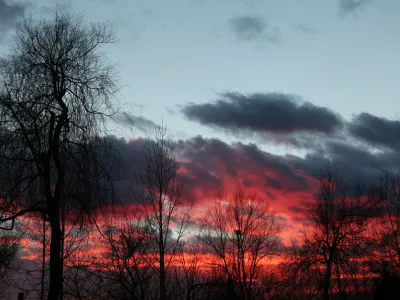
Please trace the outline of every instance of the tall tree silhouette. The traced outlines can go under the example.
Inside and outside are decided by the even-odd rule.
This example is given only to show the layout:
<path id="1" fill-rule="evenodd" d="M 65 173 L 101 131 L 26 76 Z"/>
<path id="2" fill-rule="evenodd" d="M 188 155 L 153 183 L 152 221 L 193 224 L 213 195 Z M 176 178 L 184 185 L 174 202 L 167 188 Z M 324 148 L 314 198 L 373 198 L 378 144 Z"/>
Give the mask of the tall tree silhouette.
<path id="1" fill-rule="evenodd" d="M 18 24 L 13 47 L 10 54 L 0 60 L 0 122 L 1 126 L 0 159 L 2 170 L 0 177 L 1 209 L 5 216 L 0 219 L 2 223 L 10 221 L 12 227 L 16 218 L 28 213 L 39 212 L 50 225 L 50 235 L 49 284 L 48 299 L 58 299 L 62 289 L 63 219 L 63 211 L 67 203 L 73 203 L 77 210 L 86 210 L 96 201 L 104 199 L 109 178 L 101 140 L 97 137 L 102 133 L 105 117 L 112 112 L 111 99 L 116 90 L 112 67 L 106 64 L 99 52 L 100 47 L 113 41 L 113 31 L 105 24 L 84 24 L 80 16 L 75 16 L 59 7 L 51 17 L 37 20 L 27 17 Z"/>
<path id="2" fill-rule="evenodd" d="M 231 199 L 218 201 L 213 208 L 208 211 L 202 222 L 202 228 L 198 237 L 205 247 L 206 251 L 214 256 L 217 260 L 216 266 L 225 273 L 230 285 L 236 283 L 239 287 L 240 296 L 247 300 L 254 299 L 256 287 L 256 282 L 259 281 L 260 269 L 260 265 L 267 256 L 277 255 L 278 249 L 279 233 L 281 228 L 274 215 L 263 201 L 252 195 L 241 192 L 237 192 Z"/>
<path id="3" fill-rule="evenodd" d="M 140 175 L 140 181 L 141 191 L 140 200 L 142 204 L 146 226 L 146 233 L 151 236 L 152 244 L 154 248 L 152 249 L 156 259 L 154 261 L 152 255 L 148 255 L 148 262 L 156 272 L 159 278 L 160 300 L 164 300 L 167 298 L 166 291 L 166 273 L 171 263 L 175 256 L 182 247 L 181 242 L 189 221 L 189 209 L 183 209 L 183 196 L 184 183 L 178 176 L 178 165 L 175 159 L 171 141 L 167 138 L 167 131 L 165 126 L 160 126 L 154 132 L 153 138 L 148 141 L 145 146 L 145 157 L 144 166 Z"/>

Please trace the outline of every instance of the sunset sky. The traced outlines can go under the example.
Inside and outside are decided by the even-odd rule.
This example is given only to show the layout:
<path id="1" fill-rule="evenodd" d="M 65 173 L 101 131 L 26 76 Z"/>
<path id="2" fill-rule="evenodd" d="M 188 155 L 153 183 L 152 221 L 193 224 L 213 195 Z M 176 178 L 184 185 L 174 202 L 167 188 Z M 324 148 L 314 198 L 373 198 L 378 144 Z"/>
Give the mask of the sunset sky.
<path id="1" fill-rule="evenodd" d="M 115 64 L 121 86 L 117 101 L 131 118 L 119 117 L 119 124 L 112 124 L 110 133 L 124 140 L 115 140 L 116 148 L 125 161 L 140 166 L 141 156 L 139 137 L 144 137 L 154 125 L 164 120 L 175 142 L 178 160 L 182 163 L 180 173 L 189 183 L 191 200 L 197 204 L 214 198 L 217 192 L 243 188 L 260 193 L 282 217 L 293 225 L 302 220 L 303 206 L 315 192 L 321 172 L 328 160 L 347 182 L 360 180 L 368 184 L 376 181 L 383 171 L 400 169 L 400 111 L 397 104 L 400 99 L 399 79 L 400 75 L 400 2 L 396 0 L 171 0 L 74 0 L 68 2 L 73 10 L 83 13 L 88 21 L 109 21 L 115 23 L 117 43 L 104 49 L 110 61 Z M 12 36 L 12 28 L 22 11 L 39 16 L 49 14 L 54 7 L 54 0 L 19 1 L 0 0 L 0 52 L 5 54 Z"/>

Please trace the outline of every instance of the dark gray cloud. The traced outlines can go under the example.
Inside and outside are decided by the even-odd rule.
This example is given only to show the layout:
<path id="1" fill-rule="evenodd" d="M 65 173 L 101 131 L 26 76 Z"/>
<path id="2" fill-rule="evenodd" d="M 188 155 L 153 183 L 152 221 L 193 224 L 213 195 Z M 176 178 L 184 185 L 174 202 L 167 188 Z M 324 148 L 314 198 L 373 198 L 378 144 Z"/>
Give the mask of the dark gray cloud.
<path id="1" fill-rule="evenodd" d="M 283 157 L 264 152 L 255 145 L 238 143 L 231 145 L 217 139 L 208 139 L 198 136 L 187 140 L 181 140 L 174 142 L 173 146 L 175 150 L 179 164 L 178 177 L 187 183 L 184 193 L 186 200 L 190 202 L 198 202 L 204 199 L 216 198 L 222 192 L 230 193 L 239 188 L 252 188 L 256 187 L 269 198 L 274 199 L 270 191 L 307 191 L 309 187 L 306 176 L 297 174 L 290 164 Z M 117 157 L 124 175 L 119 181 L 115 183 L 116 195 L 118 202 L 124 204 L 137 203 L 140 196 L 140 184 L 139 175 L 144 165 L 146 153 L 143 148 L 149 141 L 145 139 L 132 140 L 128 141 L 108 136 L 107 141 L 111 146 L 113 157 Z"/>
<path id="2" fill-rule="evenodd" d="M 179 162 L 179 177 L 189 183 L 184 195 L 193 201 L 199 201 L 217 196 L 220 191 L 230 192 L 238 188 L 251 189 L 255 188 L 273 202 L 279 192 L 308 193 L 314 196 L 319 186 L 315 184 L 324 174 L 325 167 L 329 164 L 332 170 L 339 175 L 350 189 L 357 181 L 368 187 L 376 186 L 385 171 L 396 172 L 400 169 L 400 138 L 396 137 L 400 129 L 400 121 L 377 117 L 367 113 L 361 113 L 348 122 L 343 122 L 341 117 L 326 109 L 284 98 L 283 105 L 275 96 L 266 100 L 262 96 L 252 97 L 253 103 L 243 95 L 232 94 L 226 95 L 230 100 L 222 100 L 213 104 L 186 107 L 185 112 L 189 117 L 200 118 L 203 123 L 221 127 L 260 132 L 264 130 L 279 132 L 291 138 L 306 152 L 304 156 L 271 154 L 254 144 L 246 144 L 239 142 L 230 144 L 215 138 L 204 138 L 200 136 L 172 142 Z M 118 183 L 118 190 L 123 203 L 135 203 L 134 179 L 143 166 L 144 156 L 143 145 L 148 141 L 142 139 L 127 141 L 114 138 L 113 143 L 115 156 L 120 157 L 127 171 L 126 178 Z M 323 133 L 333 130 L 337 127 L 342 127 L 331 136 Z M 288 204 L 297 206 L 296 201 L 309 201 L 300 198 Z M 229 119 L 222 113 L 230 111 Z M 291 135 L 300 131 L 305 130 L 297 135 Z M 254 123 L 255 118 L 261 120 Z"/>
<path id="3" fill-rule="evenodd" d="M 329 164 L 334 172 L 336 172 L 349 187 L 356 182 L 362 183 L 369 187 L 378 184 L 379 180 L 386 171 L 395 172 L 400 168 L 400 149 L 396 152 L 393 151 L 373 152 L 367 147 L 360 147 L 350 142 L 343 139 L 342 141 L 333 141 L 327 140 L 319 147 L 314 149 L 312 148 L 308 149 L 308 153 L 303 157 L 291 155 L 289 156 L 292 166 L 296 169 L 301 170 L 306 174 L 315 179 L 320 179 L 326 165 Z"/>
<path id="4" fill-rule="evenodd" d="M 104 142 L 108 145 L 110 152 L 106 153 L 111 157 L 116 158 L 115 161 L 120 173 L 120 178 L 114 183 L 115 193 L 115 198 L 117 199 L 117 203 L 124 204 L 139 203 L 141 192 L 141 184 L 140 175 L 145 165 L 144 165 L 147 152 L 145 147 L 151 140 L 141 138 L 137 139 L 133 139 L 128 141 L 124 139 L 111 136 L 104 138 Z"/>
<path id="5" fill-rule="evenodd" d="M 225 93 L 220 100 L 213 103 L 203 104 L 189 104 L 181 110 L 187 118 L 201 123 L 201 124 L 225 129 L 234 133 L 251 132 L 285 134 L 299 132 L 316 132 L 331 133 L 338 129 L 343 125 L 340 117 L 332 111 L 326 108 L 316 106 L 308 102 L 300 102 L 297 96 L 285 94 L 277 93 L 243 95 L 239 93 Z"/>
<path id="6" fill-rule="evenodd" d="M 20 4 L 14 4 L 11 2 L 4 0 L 0 0 L 0 40 L 4 34 L 14 25 L 17 20 L 22 14 L 24 10 L 24 6 Z"/>
<path id="7" fill-rule="evenodd" d="M 354 118 L 348 125 L 349 131 L 355 138 L 357 138 L 366 143 L 379 148 L 388 148 L 400 150 L 400 121 L 396 120 L 390 120 L 386 118 L 382 118 L 366 113 L 361 113 Z"/>
<path id="8" fill-rule="evenodd" d="M 200 136 L 191 139 L 178 141 L 176 147 L 178 155 L 181 159 L 188 161 L 209 174 L 219 174 L 219 176 L 228 176 L 236 181 L 238 186 L 247 187 L 259 186 L 264 187 L 266 192 L 269 189 L 279 190 L 284 189 L 288 191 L 307 190 L 309 187 L 306 178 L 297 174 L 286 159 L 281 156 L 268 153 L 263 151 L 257 146 L 253 144 L 249 144 L 237 143 L 230 145 L 218 139 L 206 139 Z"/>
<path id="9" fill-rule="evenodd" d="M 129 114 L 131 113 L 124 112 L 116 115 L 114 119 L 115 119 L 115 121 L 123 125 L 131 127 L 134 127 L 144 132 L 150 131 L 155 129 L 158 126 L 154 122 L 142 116 L 136 116 Z"/>
<path id="10" fill-rule="evenodd" d="M 345 16 L 346 15 L 354 13 L 358 11 L 364 7 L 370 0 L 339 0 L 339 15 Z"/>
<path id="11" fill-rule="evenodd" d="M 278 27 L 271 27 L 266 19 L 260 16 L 241 16 L 229 19 L 229 24 L 232 30 L 235 35 L 239 40 L 248 41 L 258 41 L 275 42 L 279 42 L 280 38 L 280 31 Z"/>
<path id="12" fill-rule="evenodd" d="M 119 171 L 119 179 L 114 182 L 114 195 L 118 204 L 135 204 L 139 203 L 141 195 L 141 183 L 140 176 L 141 172 L 145 166 L 147 152 L 145 146 L 152 142 L 147 139 L 133 139 L 129 141 L 111 136 L 103 137 L 103 141 L 111 152 L 107 152 L 108 156 L 114 159 L 116 167 Z M 187 183 L 187 187 L 184 191 L 186 201 L 194 201 L 203 199 L 212 196 L 216 196 L 216 193 L 222 185 L 219 177 L 215 174 L 191 161 L 183 161 L 179 160 L 178 165 L 180 170 L 178 174 L 179 179 Z M 176 147 L 179 143 L 175 143 Z"/>
<path id="13" fill-rule="evenodd" d="M 140 175 L 145 165 L 146 157 L 147 153 L 144 147 L 152 142 L 147 139 L 138 139 L 126 140 L 110 136 L 104 138 L 104 142 L 108 144 L 111 151 L 107 154 L 115 158 L 122 177 L 115 183 L 115 196 L 118 203 L 122 204 L 139 203 L 141 192 L 141 184 Z M 219 177 L 206 168 L 193 162 L 194 158 L 186 161 L 181 159 L 184 157 L 178 157 L 179 161 L 178 163 L 179 171 L 178 175 L 179 179 L 187 183 L 187 187 L 184 191 L 186 201 L 193 201 L 200 200 L 206 197 L 215 196 L 222 185 Z M 172 145 L 174 147 L 181 146 L 183 142 L 177 142 Z M 189 139 L 186 143 L 189 145 L 191 143 Z M 177 151 L 178 155 L 182 151 Z M 200 159 L 205 159 L 205 156 Z"/>
<path id="14" fill-rule="evenodd" d="M 214 190 L 218 187 L 227 189 L 225 176 L 229 176 L 237 187 L 247 188 L 258 187 L 272 200 L 268 191 L 272 190 L 285 192 L 308 191 L 314 193 L 316 188 L 309 179 L 319 180 L 324 176 L 326 166 L 330 165 L 331 169 L 340 176 L 350 189 L 358 182 L 368 187 L 376 186 L 385 171 L 396 172 L 400 167 L 400 151 L 385 151 L 377 153 L 371 151 L 365 147 L 360 147 L 346 140 L 344 136 L 342 140 L 333 140 L 326 138 L 319 147 L 307 149 L 308 153 L 303 157 L 292 155 L 278 155 L 269 153 L 252 144 L 246 144 L 240 143 L 228 144 L 218 139 L 208 139 L 198 136 L 193 139 L 177 141 L 176 146 L 178 157 L 184 160 L 188 169 L 193 168 L 197 172 L 188 171 L 192 184 L 199 187 L 206 186 L 206 190 Z M 207 186 L 206 182 L 213 182 Z"/>
<path id="15" fill-rule="evenodd" d="M 209 188 L 217 191 L 221 184 L 221 182 L 218 177 L 201 167 L 191 162 L 180 162 L 180 165 L 185 168 L 186 172 L 187 170 L 187 175 L 181 175 L 181 179 L 182 178 L 189 184 L 199 184 L 200 182 L 200 186 Z"/>
<path id="16" fill-rule="evenodd" d="M 173 148 L 176 153 L 179 164 L 178 177 L 188 183 L 185 192 L 186 199 L 194 202 L 217 197 L 219 192 L 231 192 L 239 188 L 251 190 L 255 188 L 273 202 L 275 193 L 284 192 L 309 192 L 314 195 L 318 187 L 311 179 L 318 181 L 324 174 L 325 167 L 329 164 L 334 172 L 338 174 L 350 189 L 355 182 L 360 182 L 369 187 L 377 184 L 385 171 L 396 172 L 400 167 L 400 148 L 374 153 L 367 147 L 359 147 L 344 138 L 334 140 L 327 138 L 321 141 L 319 147 L 310 147 L 303 157 L 292 155 L 277 155 L 264 151 L 254 144 L 233 143 L 229 144 L 214 138 L 209 139 L 199 136 L 192 138 L 173 142 Z M 112 138 L 106 138 L 111 141 L 113 156 L 119 158 L 119 162 L 125 171 L 123 179 L 116 183 L 117 195 L 122 203 L 137 203 L 140 187 L 136 180 L 143 165 L 145 155 L 144 146 L 149 141 L 144 139 L 126 141 L 122 139 Z M 299 199 L 288 199 L 288 204 L 293 205 L 299 201 L 307 201 Z"/>
<path id="17" fill-rule="evenodd" d="M 273 142 L 287 143 L 306 152 L 304 156 L 287 155 L 281 156 L 265 152 L 255 145 L 238 143 L 230 145 L 214 139 L 209 140 L 198 137 L 181 145 L 186 157 L 208 170 L 216 171 L 216 166 L 222 167 L 225 173 L 240 178 L 243 172 L 250 175 L 241 181 L 243 186 L 261 185 L 273 190 L 298 191 L 310 189 L 309 179 L 319 180 L 323 174 L 327 163 L 351 187 L 356 181 L 370 187 L 376 185 L 386 171 L 393 173 L 400 170 L 400 121 L 375 116 L 366 112 L 356 115 L 351 121 L 345 121 L 341 116 L 327 108 L 316 106 L 310 103 L 299 101 L 297 96 L 282 94 L 252 94 L 248 96 L 236 93 L 224 93 L 218 101 L 206 104 L 190 104 L 183 108 L 182 112 L 187 118 L 208 126 L 226 130 L 234 134 L 251 136 L 255 134 L 264 137 L 272 137 Z"/>

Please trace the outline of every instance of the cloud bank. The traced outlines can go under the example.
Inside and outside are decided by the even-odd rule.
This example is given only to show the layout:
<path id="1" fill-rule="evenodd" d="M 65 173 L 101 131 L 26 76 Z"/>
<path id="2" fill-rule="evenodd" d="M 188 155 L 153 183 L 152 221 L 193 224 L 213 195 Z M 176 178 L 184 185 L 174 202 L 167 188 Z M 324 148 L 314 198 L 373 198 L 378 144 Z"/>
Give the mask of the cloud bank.
<path id="1" fill-rule="evenodd" d="M 199 135 L 186 139 L 176 140 L 172 142 L 179 166 L 178 176 L 188 184 L 185 193 L 187 201 L 199 205 L 216 199 L 220 193 L 231 194 L 240 188 L 258 194 L 271 203 L 275 210 L 285 217 L 300 220 L 304 217 L 304 205 L 310 202 L 318 191 L 320 181 L 327 164 L 339 175 L 350 189 L 357 181 L 370 188 L 376 186 L 386 171 L 393 172 L 400 170 L 400 121 L 379 117 L 366 112 L 358 113 L 348 120 L 329 108 L 315 105 L 294 94 L 274 93 L 255 93 L 246 95 L 234 92 L 219 94 L 215 101 L 203 104 L 188 104 L 180 112 L 190 120 L 215 129 L 225 131 L 241 140 L 244 135 L 252 136 L 256 135 L 266 144 L 275 144 L 278 139 L 270 139 L 277 136 L 290 144 L 293 150 L 302 150 L 302 155 L 291 153 L 281 155 L 269 152 L 257 144 L 240 142 L 229 143 L 217 138 L 204 137 Z M 142 139 L 133 139 L 129 140 L 115 139 L 114 143 L 124 165 L 129 167 L 128 177 L 133 178 L 139 172 L 144 160 L 142 148 L 146 140 Z M 123 203 L 137 203 L 133 193 L 126 193 L 132 186 L 132 181 L 120 182 L 120 190 L 125 192 Z"/>

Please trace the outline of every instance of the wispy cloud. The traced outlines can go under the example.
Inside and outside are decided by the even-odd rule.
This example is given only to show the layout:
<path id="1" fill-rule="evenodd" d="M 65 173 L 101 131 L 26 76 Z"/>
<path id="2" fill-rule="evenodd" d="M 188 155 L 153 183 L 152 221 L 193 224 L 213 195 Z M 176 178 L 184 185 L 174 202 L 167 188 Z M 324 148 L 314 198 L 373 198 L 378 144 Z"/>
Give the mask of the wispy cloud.
<path id="1" fill-rule="evenodd" d="M 363 8 L 370 0 L 339 0 L 339 15 L 343 16 L 354 13 Z"/>
<path id="2" fill-rule="evenodd" d="M 279 27 L 271 27 L 268 22 L 264 17 L 258 16 L 241 16 L 229 19 L 229 24 L 233 32 L 237 39 L 244 41 L 257 41 L 276 42 L 280 42 L 281 33 Z"/>
<path id="3" fill-rule="evenodd" d="M 115 116 L 115 121 L 123 125 L 131 127 L 134 127 L 144 132 L 150 131 L 158 126 L 152 121 L 142 116 L 134 116 L 127 112 L 122 112 Z"/>
<path id="4" fill-rule="evenodd" d="M 294 27 L 292 28 L 306 34 L 316 34 L 316 32 L 313 28 L 306 26 L 302 24 L 297 25 L 291 26 Z"/>

